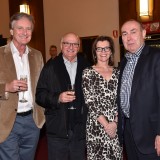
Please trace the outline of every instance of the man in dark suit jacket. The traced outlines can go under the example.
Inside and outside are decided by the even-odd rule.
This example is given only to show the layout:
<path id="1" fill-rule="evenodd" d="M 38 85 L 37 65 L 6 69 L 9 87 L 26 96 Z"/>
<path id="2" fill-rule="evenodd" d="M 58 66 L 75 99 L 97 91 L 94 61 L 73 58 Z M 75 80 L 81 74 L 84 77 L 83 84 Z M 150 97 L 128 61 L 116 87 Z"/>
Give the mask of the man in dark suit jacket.
<path id="1" fill-rule="evenodd" d="M 85 131 L 86 113 L 87 113 L 83 97 L 81 85 L 82 77 L 82 73 L 83 69 L 87 66 L 87 64 L 81 55 L 77 55 L 80 47 L 80 41 L 78 36 L 73 33 L 65 34 L 61 40 L 61 52 L 56 58 L 51 61 L 47 62 L 42 71 L 37 85 L 36 96 L 36 102 L 45 108 L 46 122 L 46 128 L 48 143 L 48 150 L 49 160 L 85 160 Z M 68 91 L 68 84 L 75 84 L 75 92 Z M 74 108 L 70 108 L 72 104 Z"/>
<path id="2" fill-rule="evenodd" d="M 124 132 L 124 141 L 127 153 L 128 160 L 160 160 L 160 97 L 160 49 L 150 47 L 144 44 L 144 40 L 146 33 L 141 24 L 135 20 L 129 20 L 123 24 L 121 30 L 122 34 L 122 38 L 125 49 L 128 51 L 125 56 L 121 63 L 121 68 L 119 86 L 118 92 L 119 92 L 118 102 L 119 106 L 119 118 L 118 129 L 120 141 L 122 142 L 122 135 Z"/>

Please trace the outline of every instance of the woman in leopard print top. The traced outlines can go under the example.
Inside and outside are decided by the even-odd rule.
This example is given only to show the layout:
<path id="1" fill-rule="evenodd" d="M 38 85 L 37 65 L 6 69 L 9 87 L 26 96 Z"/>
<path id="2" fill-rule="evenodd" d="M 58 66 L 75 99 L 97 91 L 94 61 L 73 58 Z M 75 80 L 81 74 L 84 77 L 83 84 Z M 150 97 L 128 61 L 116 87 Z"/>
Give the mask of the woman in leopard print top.
<path id="1" fill-rule="evenodd" d="M 87 149 L 87 156 L 88 160 L 122 160 L 122 148 L 119 143 L 118 139 L 117 130 L 117 107 L 116 102 L 117 90 L 119 70 L 111 65 L 113 65 L 112 61 L 114 50 L 114 45 L 113 41 L 110 37 L 104 36 L 99 36 L 95 41 L 93 45 L 92 52 L 94 62 L 94 66 L 86 68 L 83 72 L 83 77 L 82 84 L 85 101 L 88 108 L 88 114 L 86 131 Z"/>

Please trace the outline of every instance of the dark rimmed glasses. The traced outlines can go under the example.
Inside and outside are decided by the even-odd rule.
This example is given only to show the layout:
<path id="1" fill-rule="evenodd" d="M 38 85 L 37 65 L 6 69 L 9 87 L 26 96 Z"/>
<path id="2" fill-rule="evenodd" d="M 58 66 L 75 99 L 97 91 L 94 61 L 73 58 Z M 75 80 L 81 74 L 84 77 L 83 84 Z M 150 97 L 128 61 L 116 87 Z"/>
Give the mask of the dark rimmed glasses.
<path id="1" fill-rule="evenodd" d="M 98 52 L 104 52 L 102 51 L 107 52 L 108 52 L 112 49 L 110 47 L 106 47 L 102 48 L 103 47 L 97 47 L 96 50 Z"/>
<path id="2" fill-rule="evenodd" d="M 79 43 L 71 43 L 67 42 L 63 42 L 61 43 L 65 46 L 63 47 L 67 47 L 67 48 L 71 46 L 74 48 L 78 48 L 79 47 Z"/>

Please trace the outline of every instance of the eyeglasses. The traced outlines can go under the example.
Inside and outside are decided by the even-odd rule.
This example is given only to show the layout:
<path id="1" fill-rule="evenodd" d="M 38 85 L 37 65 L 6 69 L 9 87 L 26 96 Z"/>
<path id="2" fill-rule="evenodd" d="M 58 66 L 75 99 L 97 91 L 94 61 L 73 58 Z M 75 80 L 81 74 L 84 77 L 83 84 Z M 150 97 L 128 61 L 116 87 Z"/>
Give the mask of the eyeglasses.
<path id="1" fill-rule="evenodd" d="M 97 47 L 96 50 L 98 52 L 104 52 L 102 51 L 107 52 L 108 52 L 112 49 L 110 47 L 106 47 L 102 48 L 103 47 Z"/>
<path id="2" fill-rule="evenodd" d="M 63 47 L 67 47 L 67 48 L 71 46 L 74 48 L 78 48 L 79 47 L 79 43 L 71 43 L 67 42 L 63 42 L 61 43 L 65 46 Z"/>

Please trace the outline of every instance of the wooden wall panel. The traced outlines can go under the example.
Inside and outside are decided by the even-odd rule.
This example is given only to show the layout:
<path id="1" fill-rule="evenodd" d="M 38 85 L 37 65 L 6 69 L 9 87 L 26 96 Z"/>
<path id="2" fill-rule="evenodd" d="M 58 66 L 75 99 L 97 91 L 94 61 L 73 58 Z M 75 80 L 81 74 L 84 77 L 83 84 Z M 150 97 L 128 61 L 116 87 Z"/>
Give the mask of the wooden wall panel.
<path id="1" fill-rule="evenodd" d="M 160 21 L 160 1 L 158 0 L 154 0 L 154 4 L 153 15 L 153 21 Z"/>
<path id="2" fill-rule="evenodd" d="M 31 14 L 34 18 L 35 20 L 35 26 L 32 37 L 31 42 L 28 44 L 32 47 L 41 51 L 44 59 L 44 63 L 46 61 L 45 46 L 45 42 L 44 27 L 44 23 L 43 6 L 43 0 L 27 0 L 27 4 L 28 3 L 30 7 Z M 10 15 L 11 17 L 14 13 L 19 12 L 19 4 L 21 4 L 22 0 L 9 0 L 9 9 Z"/>
<path id="3" fill-rule="evenodd" d="M 136 6 L 136 0 L 120 0 L 119 3 L 119 25 L 121 29 L 122 24 L 127 20 L 132 19 L 137 19 Z M 153 18 L 153 21 L 160 21 L 160 9 L 159 0 L 154 0 Z"/>
<path id="4" fill-rule="evenodd" d="M 119 5 L 119 22 L 120 28 L 124 22 L 129 19 L 135 19 L 137 18 L 136 9 L 136 0 L 120 0 Z"/>

